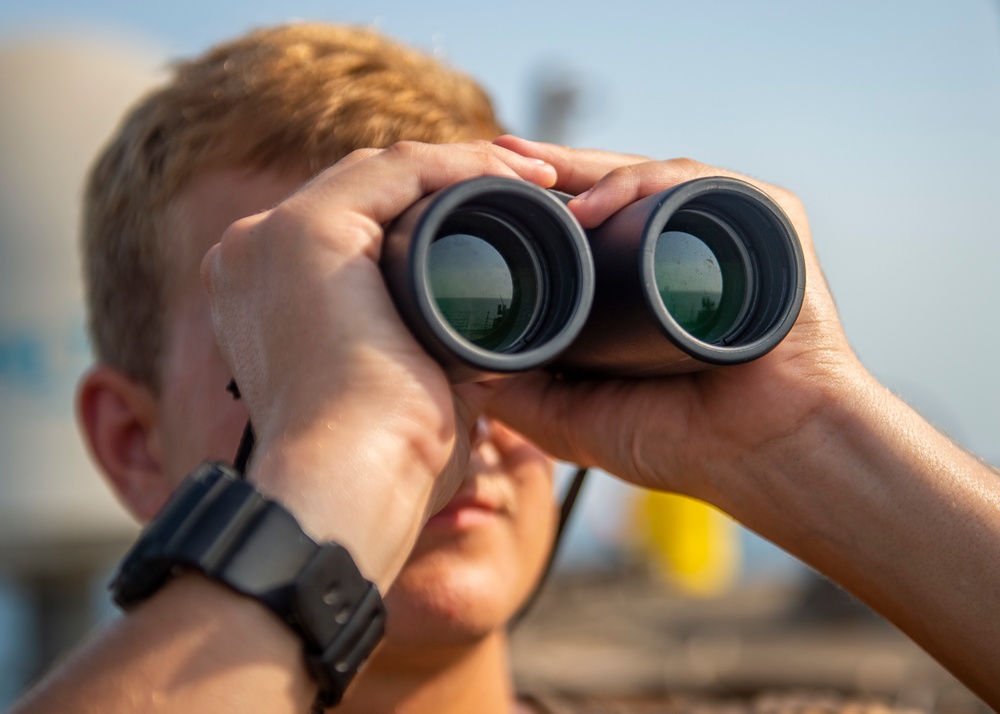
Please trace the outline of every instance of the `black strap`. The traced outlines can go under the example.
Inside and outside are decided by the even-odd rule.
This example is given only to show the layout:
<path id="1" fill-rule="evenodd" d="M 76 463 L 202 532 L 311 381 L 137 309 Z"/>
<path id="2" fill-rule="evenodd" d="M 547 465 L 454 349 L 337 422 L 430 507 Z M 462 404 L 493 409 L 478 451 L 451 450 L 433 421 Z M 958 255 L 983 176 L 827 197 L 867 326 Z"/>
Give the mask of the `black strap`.
<path id="1" fill-rule="evenodd" d="M 251 422 L 248 420 L 245 426 L 234 460 L 234 467 L 242 479 L 245 478 L 246 470 L 253 453 L 255 445 L 255 433 Z"/>
<path id="2" fill-rule="evenodd" d="M 254 430 L 251 421 L 248 419 L 241 437 L 234 460 L 234 467 L 241 478 L 245 478 L 246 470 L 253 452 L 256 443 Z M 225 389 L 232 395 L 234 400 L 241 400 L 241 393 L 235 379 L 231 379 Z"/>
<path id="3" fill-rule="evenodd" d="M 573 508 L 578 499 L 581 490 L 589 471 L 588 467 L 579 466 L 575 472 L 573 479 L 563 498 L 560 510 L 560 516 L 553 544 L 544 569 L 534 589 L 529 597 L 513 617 L 508 625 L 508 629 L 513 629 L 518 626 L 536 602 L 550 574 L 561 545 Z"/>

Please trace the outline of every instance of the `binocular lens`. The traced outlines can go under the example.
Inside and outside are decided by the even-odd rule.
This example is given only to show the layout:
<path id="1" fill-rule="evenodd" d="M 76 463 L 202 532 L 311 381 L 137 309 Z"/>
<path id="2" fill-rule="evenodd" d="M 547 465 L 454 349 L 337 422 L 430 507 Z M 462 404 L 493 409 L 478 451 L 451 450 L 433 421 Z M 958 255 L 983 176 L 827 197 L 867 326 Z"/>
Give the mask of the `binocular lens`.
<path id="1" fill-rule="evenodd" d="M 668 231 L 660 235 L 655 250 L 655 274 L 658 292 L 663 303 L 672 316 L 687 332 L 704 341 L 710 341 L 718 322 L 719 306 L 724 289 L 723 273 L 716 256 L 707 245 L 696 236 L 679 231 Z"/>
<path id="2" fill-rule="evenodd" d="M 515 303 L 521 304 L 519 284 L 515 284 L 510 266 L 499 251 L 486 240 L 472 235 L 458 233 L 445 235 L 435 240 L 429 247 L 428 268 L 430 287 L 437 308 L 448 324 L 465 339 L 479 347 L 501 351 L 517 340 L 514 329 Z"/>
<path id="3" fill-rule="evenodd" d="M 462 338 L 479 348 L 496 353 L 515 353 L 526 348 L 538 325 L 540 313 L 544 310 L 549 271 L 542 269 L 543 255 L 535 244 L 539 239 L 522 226 L 517 226 L 498 211 L 486 211 L 476 207 L 461 207 L 445 219 L 429 246 L 427 253 L 427 281 L 430 295 L 442 319 Z"/>
<path id="4" fill-rule="evenodd" d="M 696 210 L 682 210 L 673 216 L 657 239 L 654 251 L 654 274 L 657 290 L 663 305 L 677 323 L 694 338 L 710 344 L 723 344 L 741 324 L 750 303 L 748 288 L 751 273 L 746 254 L 741 242 L 726 225 L 713 217 Z"/>

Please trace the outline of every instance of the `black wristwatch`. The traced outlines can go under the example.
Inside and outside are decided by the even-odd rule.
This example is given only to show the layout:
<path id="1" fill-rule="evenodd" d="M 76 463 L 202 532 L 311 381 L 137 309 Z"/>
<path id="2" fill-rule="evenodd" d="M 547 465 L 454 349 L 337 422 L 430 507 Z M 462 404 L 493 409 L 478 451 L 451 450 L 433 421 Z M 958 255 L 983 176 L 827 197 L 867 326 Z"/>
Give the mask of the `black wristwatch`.
<path id="1" fill-rule="evenodd" d="M 202 465 L 179 487 L 126 556 L 111 586 L 117 605 L 127 610 L 150 596 L 180 571 L 194 570 L 266 605 L 302 638 L 308 668 L 320 686 L 316 708 L 337 705 L 350 682 L 380 640 L 384 630 L 385 608 L 376 586 L 363 577 L 347 550 L 335 543 L 318 544 L 305 534 L 292 514 L 281 505 L 266 498 L 226 464 L 210 462 Z"/>

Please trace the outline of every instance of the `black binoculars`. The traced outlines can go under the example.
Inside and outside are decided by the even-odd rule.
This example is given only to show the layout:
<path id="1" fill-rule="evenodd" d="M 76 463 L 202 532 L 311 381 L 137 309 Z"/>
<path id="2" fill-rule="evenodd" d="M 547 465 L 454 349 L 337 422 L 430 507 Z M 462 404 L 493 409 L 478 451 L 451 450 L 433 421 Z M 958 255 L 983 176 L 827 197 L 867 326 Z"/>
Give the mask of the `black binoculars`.
<path id="1" fill-rule="evenodd" d="M 426 350 L 441 363 L 454 382 L 545 367 L 580 376 L 644 377 L 699 370 L 708 366 L 740 364 L 765 355 L 787 335 L 797 317 L 804 296 L 805 272 L 801 246 L 789 219 L 770 197 L 747 182 L 721 177 L 696 179 L 627 205 L 594 230 L 585 231 L 564 204 L 572 197 L 511 178 L 483 177 L 456 184 L 416 203 L 388 228 L 382 254 L 382 271 L 399 312 Z"/>

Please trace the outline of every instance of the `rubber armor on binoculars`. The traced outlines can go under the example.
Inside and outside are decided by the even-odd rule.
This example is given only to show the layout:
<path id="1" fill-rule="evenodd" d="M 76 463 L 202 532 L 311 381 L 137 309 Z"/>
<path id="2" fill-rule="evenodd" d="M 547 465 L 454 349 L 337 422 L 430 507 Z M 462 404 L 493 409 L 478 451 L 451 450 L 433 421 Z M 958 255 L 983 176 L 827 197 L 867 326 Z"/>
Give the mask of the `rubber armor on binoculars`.
<path id="1" fill-rule="evenodd" d="M 684 183 L 626 206 L 597 228 L 585 232 L 564 204 L 571 198 L 512 178 L 482 177 L 456 184 L 416 203 L 387 229 L 381 267 L 397 308 L 413 333 L 456 383 L 546 366 L 575 375 L 644 377 L 699 370 L 708 366 L 740 364 L 765 355 L 787 335 L 797 317 L 804 296 L 805 272 L 801 246 L 789 219 L 770 197 L 746 182 L 719 176 Z"/>

